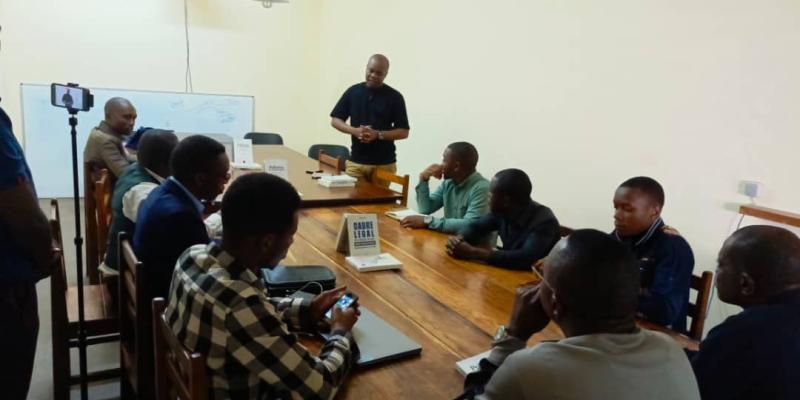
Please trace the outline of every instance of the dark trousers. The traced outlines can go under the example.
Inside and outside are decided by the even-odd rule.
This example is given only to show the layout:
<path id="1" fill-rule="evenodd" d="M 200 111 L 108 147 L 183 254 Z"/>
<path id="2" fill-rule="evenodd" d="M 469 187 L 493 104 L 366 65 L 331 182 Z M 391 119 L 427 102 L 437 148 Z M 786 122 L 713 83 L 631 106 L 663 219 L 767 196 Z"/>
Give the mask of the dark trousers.
<path id="1" fill-rule="evenodd" d="M 30 384 L 34 362 L 39 326 L 38 307 L 35 283 L 26 283 L 7 287 L 0 287 L 0 398 L 12 400 L 22 400 L 26 399 Z"/>

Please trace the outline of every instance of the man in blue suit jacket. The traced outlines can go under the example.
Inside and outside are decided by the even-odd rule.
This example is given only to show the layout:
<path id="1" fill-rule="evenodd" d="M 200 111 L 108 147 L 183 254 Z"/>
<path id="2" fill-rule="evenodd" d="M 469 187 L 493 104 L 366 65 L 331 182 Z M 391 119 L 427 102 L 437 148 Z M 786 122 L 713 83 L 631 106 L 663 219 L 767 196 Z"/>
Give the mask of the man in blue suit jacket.
<path id="1" fill-rule="evenodd" d="M 179 256 L 192 245 L 209 243 L 210 239 L 203 217 L 204 207 L 200 200 L 212 201 L 222 192 L 229 178 L 229 161 L 226 155 L 224 146 L 207 136 L 195 135 L 186 138 L 177 145 L 171 158 L 171 168 L 173 175 L 150 193 L 145 201 L 140 205 L 133 242 L 134 251 L 145 266 L 148 275 L 149 297 L 167 297 L 172 274 Z"/>
<path id="2" fill-rule="evenodd" d="M 640 176 L 628 179 L 617 188 L 613 200 L 615 230 L 611 233 L 615 238 L 628 245 L 639 261 L 641 284 L 638 309 L 639 317 L 679 332 L 686 332 L 686 322 L 689 304 L 690 283 L 694 266 L 694 257 L 691 247 L 683 237 L 666 231 L 665 224 L 661 217 L 665 197 L 663 187 L 652 178 Z"/>

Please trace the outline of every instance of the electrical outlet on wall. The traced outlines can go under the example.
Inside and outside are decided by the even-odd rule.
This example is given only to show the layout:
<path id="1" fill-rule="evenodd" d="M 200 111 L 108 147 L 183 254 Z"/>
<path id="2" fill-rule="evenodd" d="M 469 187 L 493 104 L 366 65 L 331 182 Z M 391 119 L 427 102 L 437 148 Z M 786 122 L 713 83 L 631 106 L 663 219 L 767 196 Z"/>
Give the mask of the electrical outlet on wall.
<path id="1" fill-rule="evenodd" d="M 763 190 L 763 183 L 754 181 L 745 180 L 740 182 L 740 193 L 750 198 L 758 198 L 762 194 Z"/>

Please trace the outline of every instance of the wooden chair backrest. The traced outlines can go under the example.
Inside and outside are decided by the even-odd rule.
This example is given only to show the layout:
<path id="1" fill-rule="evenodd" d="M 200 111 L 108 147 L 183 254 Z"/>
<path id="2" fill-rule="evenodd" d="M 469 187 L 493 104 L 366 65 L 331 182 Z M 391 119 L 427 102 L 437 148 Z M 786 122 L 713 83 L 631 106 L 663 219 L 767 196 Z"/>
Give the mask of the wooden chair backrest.
<path id="1" fill-rule="evenodd" d="M 205 357 L 198 353 L 193 353 L 179 342 L 177 337 L 172 331 L 164 315 L 166 307 L 166 301 L 162 298 L 154 298 L 152 302 L 152 313 L 153 317 L 156 389 L 156 400 L 174 399 L 193 400 L 206 400 L 208 391 L 207 375 L 205 368 Z"/>
<path id="2" fill-rule="evenodd" d="M 400 184 L 402 187 L 402 198 L 400 201 L 400 206 L 407 206 L 409 186 L 410 184 L 410 179 L 409 175 L 399 176 L 391 172 L 381 169 L 377 169 L 375 175 L 377 179 L 394 183 Z"/>
<path id="3" fill-rule="evenodd" d="M 320 150 L 318 155 L 319 169 L 322 170 L 324 166 L 328 166 L 334 168 L 337 174 L 341 173 L 345 168 L 345 160 L 341 157 L 334 157 L 327 154 L 324 150 Z"/>
<path id="4" fill-rule="evenodd" d="M 99 169 L 92 162 L 84 162 L 84 191 L 83 195 L 84 207 L 85 247 L 86 251 L 85 256 L 86 274 L 89 279 L 89 283 L 94 284 L 99 283 L 99 278 L 98 269 L 100 261 L 100 256 L 98 253 L 98 238 L 97 213 L 95 191 L 95 183 L 99 176 Z"/>
<path id="5" fill-rule="evenodd" d="M 60 250 L 60 255 L 55 267 L 56 268 L 51 277 L 51 301 L 52 323 L 55 329 L 60 333 L 66 334 L 68 323 L 68 318 L 66 301 L 67 281 L 66 269 L 63 251 L 63 242 L 60 224 L 60 213 L 57 199 L 52 199 L 51 204 L 49 222 L 53 239 L 53 246 Z"/>
<path id="6" fill-rule="evenodd" d="M 113 192 L 114 180 L 108 169 L 100 169 L 98 180 L 95 183 L 95 190 L 94 192 L 97 217 L 97 235 L 98 257 L 102 260 L 106 252 L 107 240 L 112 218 L 111 201 Z"/>
<path id="7" fill-rule="evenodd" d="M 147 296 L 147 279 L 143 263 L 136 256 L 126 233 L 122 231 L 119 235 L 118 245 L 119 287 L 118 309 L 120 332 L 120 367 L 122 374 L 122 379 L 127 379 L 139 398 L 152 398 L 153 388 L 152 341 L 152 332 L 150 310 L 150 302 Z"/>
<path id="8" fill-rule="evenodd" d="M 691 288 L 697 291 L 697 296 L 695 302 L 689 304 L 688 314 L 692 319 L 689 331 L 689 336 L 698 341 L 702 340 L 704 325 L 707 315 L 708 306 L 710 299 L 713 283 L 713 273 L 709 271 L 704 271 L 700 276 L 692 275 L 691 280 Z"/>

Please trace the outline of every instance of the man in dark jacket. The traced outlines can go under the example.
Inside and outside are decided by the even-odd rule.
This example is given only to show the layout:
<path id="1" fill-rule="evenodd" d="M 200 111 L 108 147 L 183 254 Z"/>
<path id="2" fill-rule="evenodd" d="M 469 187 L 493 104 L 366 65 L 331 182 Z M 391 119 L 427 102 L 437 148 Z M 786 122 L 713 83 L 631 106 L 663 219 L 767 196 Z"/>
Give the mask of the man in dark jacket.
<path id="1" fill-rule="evenodd" d="M 133 240 L 134 251 L 144 264 L 148 274 L 149 297 L 168 297 L 168 290 L 173 271 L 180 255 L 189 247 L 196 244 L 207 244 L 210 239 L 203 217 L 204 207 L 201 200 L 212 201 L 222 192 L 230 176 L 229 169 L 229 161 L 223 145 L 206 136 L 196 135 L 184 139 L 178 144 L 172 155 L 171 162 L 172 176 L 167 179 L 157 188 L 153 190 L 139 208 Z"/>
<path id="2" fill-rule="evenodd" d="M 701 343 L 699 351 L 691 360 L 702 398 L 706 400 L 759 399 L 787 400 L 800 398 L 800 238 L 786 229 L 770 226 L 748 226 L 737 231 L 726 240 L 719 254 L 716 281 L 719 299 L 726 303 L 740 306 L 745 310 L 727 319 L 709 332 L 707 338 Z"/>
<path id="3" fill-rule="evenodd" d="M 665 197 L 663 189 L 657 181 L 648 177 L 635 177 L 623 182 L 616 190 L 613 201 L 615 210 L 614 217 L 615 230 L 611 234 L 629 246 L 638 259 L 641 277 L 641 288 L 638 311 L 640 317 L 680 332 L 685 332 L 689 298 L 689 291 L 694 262 L 692 249 L 683 237 L 665 231 L 665 225 L 661 217 Z"/>
<path id="4" fill-rule="evenodd" d="M 549 208 L 530 199 L 532 187 L 529 177 L 520 169 L 507 169 L 497 173 L 490 183 L 490 213 L 469 223 L 463 232 L 463 236 L 453 236 L 449 238 L 446 248 L 449 255 L 457 258 L 481 261 L 503 268 L 514 269 L 529 269 L 538 260 L 546 255 L 559 239 L 559 222 Z M 504 246 L 500 249 L 494 249 L 486 245 L 487 240 L 496 231 L 499 235 Z"/>
<path id="5" fill-rule="evenodd" d="M 142 135 L 139 146 L 141 150 L 138 155 L 138 161 L 127 168 L 115 185 L 111 203 L 112 215 L 112 220 L 107 241 L 107 251 L 104 263 L 100 268 L 104 273 L 113 274 L 118 270 L 118 264 L 117 237 L 120 232 L 125 232 L 132 237 L 135 232 L 135 222 L 137 218 L 139 206 L 146 199 L 150 192 L 159 186 L 170 174 L 170 157 L 178 142 L 177 136 L 171 131 L 156 129 L 151 129 Z"/>

